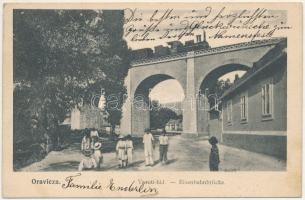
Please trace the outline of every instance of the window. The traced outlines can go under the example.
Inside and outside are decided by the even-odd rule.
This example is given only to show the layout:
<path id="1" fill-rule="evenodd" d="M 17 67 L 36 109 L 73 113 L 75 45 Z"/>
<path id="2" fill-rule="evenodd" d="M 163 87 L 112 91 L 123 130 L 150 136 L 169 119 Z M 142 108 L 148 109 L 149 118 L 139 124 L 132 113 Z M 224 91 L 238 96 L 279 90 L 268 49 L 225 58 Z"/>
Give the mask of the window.
<path id="1" fill-rule="evenodd" d="M 269 83 L 263 84 L 262 89 L 262 115 L 267 117 L 271 117 L 272 116 L 273 108 L 273 86 L 270 81 Z"/>
<path id="2" fill-rule="evenodd" d="M 232 100 L 231 100 L 227 102 L 227 107 L 226 105 L 227 111 L 227 122 L 230 123 L 232 122 Z"/>
<path id="3" fill-rule="evenodd" d="M 246 95 L 242 95 L 240 99 L 241 115 L 241 119 L 242 121 L 246 121 L 247 119 L 247 114 L 248 116 L 247 112 L 248 110 L 247 106 L 248 108 L 247 103 L 247 97 Z"/>
<path id="4" fill-rule="evenodd" d="M 196 37 L 196 41 L 199 42 L 201 42 L 201 35 L 197 35 Z"/>

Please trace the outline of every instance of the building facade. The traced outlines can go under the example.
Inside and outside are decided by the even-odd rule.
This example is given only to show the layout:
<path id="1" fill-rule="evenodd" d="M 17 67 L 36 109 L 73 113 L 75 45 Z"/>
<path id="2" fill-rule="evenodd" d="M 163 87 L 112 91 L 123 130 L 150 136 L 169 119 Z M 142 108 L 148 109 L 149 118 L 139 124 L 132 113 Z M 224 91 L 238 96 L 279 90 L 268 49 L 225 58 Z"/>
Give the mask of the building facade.
<path id="1" fill-rule="evenodd" d="M 222 115 L 218 120 L 222 126 L 222 134 L 217 136 L 224 144 L 256 152 L 263 153 L 281 158 L 286 160 L 287 137 L 286 133 L 287 129 L 287 66 L 286 43 L 285 41 L 278 44 L 275 48 L 270 51 L 257 62 L 254 65 L 245 75 L 228 89 L 221 98 L 222 110 Z"/>
<path id="2" fill-rule="evenodd" d="M 174 131 L 181 131 L 183 130 L 182 125 L 182 120 L 180 119 L 171 119 L 167 124 L 166 122 L 165 129 L 165 130 L 169 132 Z"/>
<path id="3" fill-rule="evenodd" d="M 103 111 L 98 108 L 87 105 L 85 105 L 80 108 L 74 108 L 71 113 L 71 130 L 79 130 L 87 128 L 95 128 L 99 130 L 110 126 L 108 122 L 107 123 L 108 113 L 105 111 Z"/>

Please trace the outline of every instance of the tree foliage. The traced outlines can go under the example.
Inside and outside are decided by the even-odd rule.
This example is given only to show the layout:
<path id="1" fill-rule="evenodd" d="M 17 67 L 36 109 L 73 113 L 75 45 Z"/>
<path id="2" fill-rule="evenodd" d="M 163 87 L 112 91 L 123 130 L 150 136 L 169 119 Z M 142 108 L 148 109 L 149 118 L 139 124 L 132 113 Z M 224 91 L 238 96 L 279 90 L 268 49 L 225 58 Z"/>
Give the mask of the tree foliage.
<path id="1" fill-rule="evenodd" d="M 231 79 L 222 80 L 224 79 L 218 79 L 215 84 L 210 88 L 209 89 L 209 94 L 216 94 L 217 98 L 220 98 L 228 88 L 229 88 L 234 84 L 229 80 Z M 215 102 L 215 98 L 213 97 L 214 98 L 209 98 L 209 103 L 211 108 L 214 107 Z M 238 80 L 238 76 L 239 75 L 235 76 L 235 80 Z"/>
<path id="2" fill-rule="evenodd" d="M 58 126 L 65 118 L 72 108 L 80 103 L 90 104 L 92 97 L 100 93 L 102 87 L 105 91 L 106 96 L 112 93 L 122 96 L 126 93 L 123 83 L 129 67 L 129 51 L 126 43 L 123 39 L 123 11 L 105 10 L 101 11 L 89 10 L 14 10 L 14 27 L 13 31 L 14 51 L 14 71 L 14 142 L 25 138 L 37 140 L 45 133 L 51 136 L 55 134 Z M 118 125 L 121 116 L 120 111 L 108 110 L 110 116 L 115 115 L 110 122 Z"/>
<path id="3" fill-rule="evenodd" d="M 150 125 L 152 129 L 161 129 L 165 128 L 166 122 L 167 124 L 170 119 L 180 119 L 182 118 L 182 114 L 178 116 L 174 111 L 169 108 L 160 106 L 160 104 L 156 101 L 153 100 L 151 103 L 150 120 Z"/>
<path id="4" fill-rule="evenodd" d="M 215 94 L 217 94 L 218 97 L 222 97 L 221 96 L 233 83 L 229 80 L 231 79 L 227 79 L 225 80 L 222 79 L 218 80 L 212 89 L 213 90 Z"/>

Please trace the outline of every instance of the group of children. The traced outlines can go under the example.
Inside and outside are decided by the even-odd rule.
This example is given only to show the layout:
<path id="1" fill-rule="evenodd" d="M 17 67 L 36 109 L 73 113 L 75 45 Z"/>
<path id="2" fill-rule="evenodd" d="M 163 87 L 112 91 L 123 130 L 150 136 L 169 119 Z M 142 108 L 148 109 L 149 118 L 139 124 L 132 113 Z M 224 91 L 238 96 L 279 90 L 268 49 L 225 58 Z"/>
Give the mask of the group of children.
<path id="1" fill-rule="evenodd" d="M 119 160 L 119 168 L 126 168 L 128 165 L 128 163 L 132 163 L 132 157 L 134 146 L 133 148 L 133 143 L 131 139 L 131 135 L 128 135 L 125 137 L 121 135 L 119 136 L 119 140 L 116 146 L 116 150 L 117 156 Z"/>
<path id="2" fill-rule="evenodd" d="M 87 131 L 86 132 L 81 144 L 81 149 L 84 156 L 79 165 L 79 171 L 97 169 L 101 168 L 101 166 L 103 162 L 103 157 L 101 149 L 102 148 L 102 144 L 103 143 L 99 142 L 99 137 L 95 134 L 97 133 L 92 134 L 93 129 L 91 132 Z M 125 136 L 119 135 L 118 140 L 116 147 L 116 151 L 117 157 L 119 160 L 119 167 L 122 168 L 126 168 L 128 164 L 132 162 L 133 147 L 133 143 L 130 135 Z"/>
<path id="3" fill-rule="evenodd" d="M 81 161 L 79 165 L 79 171 L 94 169 L 98 169 L 100 168 L 103 161 L 102 151 L 101 153 L 102 144 L 99 140 L 98 134 L 96 130 L 92 129 L 91 131 L 86 129 L 84 138 L 82 140 L 81 146 L 81 150 L 84 156 L 85 156 Z"/>
<path id="4" fill-rule="evenodd" d="M 85 157 L 81 161 L 79 165 L 79 171 L 94 169 L 99 169 L 103 161 L 103 156 L 101 151 L 102 145 L 95 133 L 94 134 L 87 132 L 82 140 L 81 149 Z M 131 135 L 124 136 L 120 134 L 116 147 L 116 154 L 119 161 L 119 168 L 126 168 L 128 165 L 128 163 L 132 163 L 133 151 L 134 148 L 132 140 Z M 218 167 L 220 162 L 219 155 L 219 151 L 217 145 L 218 141 L 216 137 L 212 136 L 209 140 L 209 142 L 212 146 L 209 158 L 209 163 L 210 171 L 219 171 Z M 146 130 L 143 138 L 145 159 L 146 165 L 152 166 L 153 162 L 152 155 L 152 148 L 153 138 L 150 131 Z M 160 141 L 160 162 L 166 163 L 167 159 L 168 143 L 168 138 L 165 131 L 163 131 L 159 139 Z"/>

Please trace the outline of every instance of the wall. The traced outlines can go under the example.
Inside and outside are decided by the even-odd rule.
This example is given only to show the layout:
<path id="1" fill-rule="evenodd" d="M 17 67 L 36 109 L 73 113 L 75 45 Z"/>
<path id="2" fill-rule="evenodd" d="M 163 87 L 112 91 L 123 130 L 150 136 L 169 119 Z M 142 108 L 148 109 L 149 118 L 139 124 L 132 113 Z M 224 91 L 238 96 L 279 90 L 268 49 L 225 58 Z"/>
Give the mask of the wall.
<path id="1" fill-rule="evenodd" d="M 277 157 L 277 158 L 286 160 L 287 156 L 287 150 L 286 152 L 287 144 L 287 137 L 282 136 L 278 136 L 266 135 L 267 136 L 260 135 L 256 135 L 234 134 L 224 134 L 223 137 L 223 143 L 229 146 L 231 146 L 244 149 L 255 152 L 267 154 L 268 155 Z"/>
<path id="2" fill-rule="evenodd" d="M 71 114 L 71 129 L 73 130 L 77 130 L 81 129 L 80 124 L 80 111 L 77 109 L 72 109 Z"/>
<path id="3" fill-rule="evenodd" d="M 208 135 L 209 127 L 207 126 L 208 122 L 208 118 L 209 114 L 207 111 L 209 108 L 207 100 L 206 101 L 205 96 L 200 96 L 198 100 L 198 104 L 197 105 L 198 109 L 197 113 L 198 119 L 198 134 L 202 136 L 203 135 Z"/>
<path id="4" fill-rule="evenodd" d="M 208 134 L 211 138 L 213 136 L 217 138 L 220 143 L 222 140 L 222 119 L 219 115 L 219 113 L 217 113 L 214 111 L 210 112 L 209 111 L 209 115 L 208 130 Z"/>
<path id="5" fill-rule="evenodd" d="M 287 87 L 286 89 L 287 81 L 287 76 L 285 68 L 281 67 L 275 69 L 271 68 L 258 76 L 252 79 L 252 81 L 245 84 L 248 88 L 242 87 L 234 96 L 229 98 L 232 102 L 233 106 L 232 118 L 232 122 L 231 126 L 227 121 L 227 114 L 226 103 L 228 99 L 225 100 L 224 105 L 224 119 L 223 123 L 224 131 L 278 131 L 286 131 L 287 125 Z M 274 104 L 273 111 L 273 119 L 264 121 L 262 117 L 261 106 L 261 88 L 264 81 L 272 76 L 274 85 L 273 88 L 273 100 Z M 240 94 L 246 92 L 248 95 L 248 123 L 242 123 L 240 119 Z"/>
<path id="6" fill-rule="evenodd" d="M 267 154 L 278 157 L 282 159 L 286 159 L 286 145 L 287 115 L 287 70 L 286 63 L 280 63 L 278 62 L 267 68 L 261 73 L 254 77 L 241 88 L 239 89 L 233 94 L 224 100 L 223 119 L 223 143 L 227 145 L 243 148 L 249 150 Z M 266 120 L 262 116 L 261 101 L 261 86 L 272 76 L 273 84 L 273 115 L 271 119 Z M 247 92 L 248 96 L 248 115 L 247 124 L 240 121 L 240 94 Z M 232 124 L 228 123 L 227 118 L 227 114 L 226 103 L 228 100 L 232 100 L 233 107 L 232 118 Z"/>
<path id="7" fill-rule="evenodd" d="M 71 113 L 71 129 L 74 130 L 79 130 L 87 128 L 95 128 L 100 129 L 106 126 L 109 126 L 108 122 L 103 118 L 107 116 L 104 116 L 104 115 L 99 109 L 90 107 L 91 106 L 85 106 L 80 109 L 80 110 L 76 108 L 73 109 Z"/>
<path id="8" fill-rule="evenodd" d="M 132 130 L 131 134 L 134 136 L 142 136 L 144 135 L 144 131 L 146 128 L 150 128 L 150 111 L 147 109 L 145 109 L 138 107 L 134 105 L 132 108 L 132 125 Z M 127 133 L 122 133 L 125 134 L 129 134 Z"/>
<path id="9" fill-rule="evenodd" d="M 238 64 L 243 65 L 248 67 L 252 67 L 254 62 L 258 61 L 261 57 L 265 55 L 268 51 L 274 47 L 274 45 L 268 45 L 264 46 L 260 46 L 260 47 L 244 49 L 220 53 L 204 56 L 199 57 L 195 57 L 195 83 L 196 89 L 199 95 L 199 90 L 202 83 L 208 76 L 212 72 L 216 70 L 220 67 L 226 65 L 233 64 Z M 198 112 L 198 130 L 199 134 L 204 135 L 208 135 L 207 131 L 208 127 L 207 126 L 206 117 L 208 113 L 202 110 Z"/>

